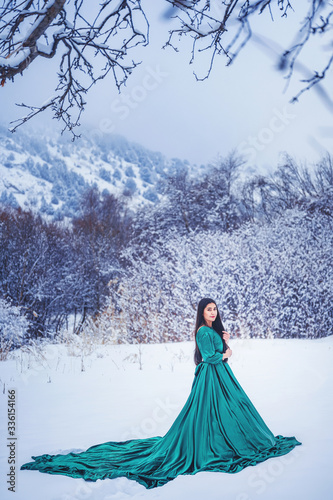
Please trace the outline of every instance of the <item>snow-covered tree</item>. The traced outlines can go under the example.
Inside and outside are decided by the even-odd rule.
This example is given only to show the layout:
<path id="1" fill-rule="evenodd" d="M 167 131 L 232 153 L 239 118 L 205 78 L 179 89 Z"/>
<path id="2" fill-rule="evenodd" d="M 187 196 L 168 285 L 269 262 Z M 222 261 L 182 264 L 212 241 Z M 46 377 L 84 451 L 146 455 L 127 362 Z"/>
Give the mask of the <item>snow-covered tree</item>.
<path id="1" fill-rule="evenodd" d="M 29 326 L 29 322 L 22 313 L 21 308 L 12 305 L 7 301 L 0 298 L 0 360 L 5 360 L 9 352 L 12 348 L 19 347 L 27 333 Z"/>
<path id="2" fill-rule="evenodd" d="M 181 235 L 171 230 L 166 234 L 163 242 L 150 243 L 149 253 L 142 258 L 129 247 L 123 252 L 128 268 L 117 283 L 111 283 L 111 303 L 115 329 L 120 321 L 125 327 L 120 335 L 128 340 L 139 334 L 144 335 L 146 341 L 179 340 L 191 339 L 196 305 L 203 296 L 212 296 L 220 306 L 222 317 L 231 333 L 235 335 L 257 337 L 322 337 L 333 331 L 333 223 L 331 214 L 324 214 L 319 210 L 309 211 L 293 208 L 269 222 L 248 223 L 231 233 L 204 231 Z"/>

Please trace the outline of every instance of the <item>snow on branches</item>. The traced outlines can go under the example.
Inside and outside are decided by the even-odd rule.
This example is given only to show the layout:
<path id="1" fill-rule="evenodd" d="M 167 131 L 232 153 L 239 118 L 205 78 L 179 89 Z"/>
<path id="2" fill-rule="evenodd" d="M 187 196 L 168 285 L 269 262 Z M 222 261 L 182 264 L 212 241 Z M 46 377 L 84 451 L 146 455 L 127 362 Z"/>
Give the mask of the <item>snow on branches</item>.
<path id="1" fill-rule="evenodd" d="M 156 241 L 146 253 L 146 258 L 138 260 L 129 248 L 125 253 L 129 267 L 119 283 L 110 283 L 112 321 L 116 330 L 121 323 L 120 339 L 129 341 L 138 331 L 144 336 L 145 342 L 190 340 L 194 324 L 196 305 L 203 296 L 213 297 L 219 305 L 223 322 L 231 334 L 242 337 L 315 338 L 326 336 L 333 331 L 333 254 L 333 226 L 332 217 L 318 212 L 310 215 L 307 211 L 294 208 L 270 222 L 249 223 L 230 234 L 217 231 L 204 231 L 181 235 L 171 231 L 160 241 Z"/>
<path id="2" fill-rule="evenodd" d="M 0 361 L 6 359 L 8 353 L 11 348 L 19 346 L 23 338 L 27 333 L 29 322 L 21 313 L 21 308 L 12 305 L 4 299 L 0 299 Z"/>

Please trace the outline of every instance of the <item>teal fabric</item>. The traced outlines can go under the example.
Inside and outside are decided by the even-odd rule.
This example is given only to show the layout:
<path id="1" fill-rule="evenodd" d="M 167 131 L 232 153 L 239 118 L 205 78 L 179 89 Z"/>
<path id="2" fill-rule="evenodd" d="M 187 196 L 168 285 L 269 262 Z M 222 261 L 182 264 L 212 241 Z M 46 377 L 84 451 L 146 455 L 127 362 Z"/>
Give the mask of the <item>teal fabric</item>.
<path id="1" fill-rule="evenodd" d="M 170 428 L 165 435 L 117 442 L 112 441 L 92 446 L 84 452 L 61 455 L 44 455 L 32 457 L 35 461 L 21 465 L 21 469 L 37 470 L 51 474 L 60 474 L 92 481 L 107 478 L 126 477 L 139 483 L 149 489 L 163 485 L 181 474 L 195 474 L 201 471 L 210 471 L 236 473 L 248 466 L 253 466 L 270 458 L 288 454 L 295 446 L 303 444 L 292 437 L 274 436 L 236 379 L 228 363 L 222 363 L 222 340 L 214 330 L 208 327 L 201 327 L 197 334 L 197 341 L 203 360 L 195 369 L 192 387 L 187 400 Z"/>

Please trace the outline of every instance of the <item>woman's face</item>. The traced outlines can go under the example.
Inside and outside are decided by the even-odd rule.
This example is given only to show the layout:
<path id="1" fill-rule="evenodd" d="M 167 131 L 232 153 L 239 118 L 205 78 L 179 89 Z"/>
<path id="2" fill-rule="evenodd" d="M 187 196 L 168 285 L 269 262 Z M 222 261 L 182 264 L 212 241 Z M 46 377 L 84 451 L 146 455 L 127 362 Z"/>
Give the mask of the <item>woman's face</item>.
<path id="1" fill-rule="evenodd" d="M 209 303 L 205 308 L 203 312 L 203 316 L 206 323 L 210 324 L 210 322 L 214 322 L 217 316 L 217 308 L 216 304 L 212 303 Z"/>

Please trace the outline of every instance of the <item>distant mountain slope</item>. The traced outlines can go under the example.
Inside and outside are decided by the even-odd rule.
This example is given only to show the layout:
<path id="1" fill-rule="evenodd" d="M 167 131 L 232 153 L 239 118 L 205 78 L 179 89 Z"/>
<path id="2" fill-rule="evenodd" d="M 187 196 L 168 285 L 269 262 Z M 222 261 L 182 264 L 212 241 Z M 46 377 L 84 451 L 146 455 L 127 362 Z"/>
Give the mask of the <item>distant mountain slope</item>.
<path id="1" fill-rule="evenodd" d="M 116 195 L 122 195 L 128 198 L 129 206 L 134 209 L 145 204 L 153 204 L 159 201 L 161 181 L 168 174 L 179 168 L 191 169 L 189 162 L 174 158 L 168 159 L 160 153 L 151 151 L 120 136 L 110 135 L 101 138 L 89 138 L 89 131 L 83 132 L 83 137 L 74 142 L 59 135 L 45 136 L 17 131 L 14 135 L 0 125 L 0 203 L 26 209 L 32 209 L 48 216 L 54 220 L 61 220 L 65 217 L 71 218 L 78 213 L 81 194 L 90 186 L 96 185 L 101 192 L 105 190 Z"/>

